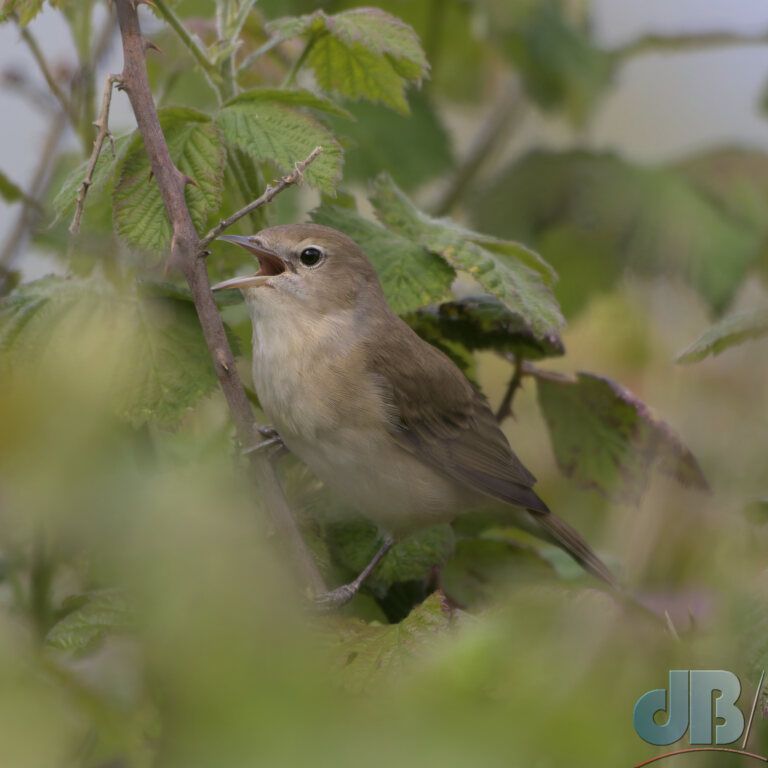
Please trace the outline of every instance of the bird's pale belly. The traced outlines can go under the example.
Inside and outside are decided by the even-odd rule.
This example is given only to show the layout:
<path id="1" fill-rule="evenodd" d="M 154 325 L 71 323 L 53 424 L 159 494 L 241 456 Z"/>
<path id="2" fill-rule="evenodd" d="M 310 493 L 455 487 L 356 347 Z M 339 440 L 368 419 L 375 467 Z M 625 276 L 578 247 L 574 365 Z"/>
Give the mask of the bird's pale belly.
<path id="1" fill-rule="evenodd" d="M 450 479 L 436 472 L 401 448 L 386 433 L 366 432 L 344 429 L 335 434 L 326 434 L 320 443 L 314 443 L 294 434 L 283 435 L 288 448 L 303 460 L 334 493 L 385 530 L 398 536 L 423 526 L 452 520 L 459 511 L 461 500 L 460 490 Z"/>

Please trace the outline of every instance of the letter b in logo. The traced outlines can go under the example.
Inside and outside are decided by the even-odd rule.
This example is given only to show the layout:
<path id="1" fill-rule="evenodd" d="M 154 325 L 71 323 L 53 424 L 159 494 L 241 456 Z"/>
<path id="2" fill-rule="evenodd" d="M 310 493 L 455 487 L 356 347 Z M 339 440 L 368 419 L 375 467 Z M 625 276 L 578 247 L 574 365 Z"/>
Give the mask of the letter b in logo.
<path id="1" fill-rule="evenodd" d="M 636 731 L 641 738 L 654 745 L 669 745 L 679 740 L 685 734 L 690 721 L 690 744 L 708 745 L 713 743 L 713 718 L 724 720 L 714 726 L 714 744 L 727 744 L 739 739 L 745 726 L 743 715 L 736 705 L 741 689 L 739 680 L 733 673 L 722 670 L 672 670 L 669 674 L 669 694 L 663 689 L 651 690 L 641 696 L 635 704 L 633 722 Z M 660 711 L 667 711 L 667 722 L 660 724 L 655 722 L 654 715 Z M 720 694 L 715 697 L 713 706 L 713 693 Z"/>

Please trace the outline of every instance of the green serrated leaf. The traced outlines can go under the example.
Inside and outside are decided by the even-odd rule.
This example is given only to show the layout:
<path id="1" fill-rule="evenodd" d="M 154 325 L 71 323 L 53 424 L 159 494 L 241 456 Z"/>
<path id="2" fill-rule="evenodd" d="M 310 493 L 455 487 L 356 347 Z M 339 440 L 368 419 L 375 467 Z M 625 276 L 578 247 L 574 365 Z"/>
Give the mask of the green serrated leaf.
<path id="1" fill-rule="evenodd" d="M 393 310 L 399 314 L 406 314 L 426 305 L 444 300 L 450 296 L 450 287 L 455 275 L 454 270 L 438 257 L 413 241 L 392 232 L 348 209 L 331 206 L 324 206 L 312 212 L 312 217 L 315 222 L 341 230 L 361 246 L 372 262 L 378 273 L 387 299 Z"/>
<path id="2" fill-rule="evenodd" d="M 310 184 L 329 194 L 333 192 L 340 181 L 343 156 L 341 148 L 330 130 L 322 123 L 311 115 L 278 102 L 260 99 L 237 100 L 222 109 L 216 119 L 228 144 L 241 150 L 258 162 L 270 162 L 282 173 L 290 172 L 296 163 L 305 159 L 316 146 L 322 146 L 323 152 L 306 170 L 304 176 Z"/>
<path id="3" fill-rule="evenodd" d="M 64 379 L 76 371 L 88 371 L 89 381 L 97 395 L 121 418 L 135 425 L 151 422 L 173 424 L 215 386 L 216 378 L 193 305 L 189 301 L 140 295 L 133 287 L 122 291 L 100 278 L 69 279 L 50 277 L 21 286 L 0 303 L 0 351 L 3 365 L 15 375 L 43 368 Z"/>
<path id="4" fill-rule="evenodd" d="M 131 136 L 127 135 L 116 138 L 114 155 L 108 143 L 103 147 L 95 166 L 92 183 L 88 191 L 88 202 L 93 203 L 93 199 L 104 193 L 109 194 L 121 164 L 131 144 Z M 85 177 L 88 161 L 85 161 L 69 173 L 53 200 L 53 209 L 57 218 L 71 214 L 74 210 L 79 188 Z"/>
<path id="5" fill-rule="evenodd" d="M 448 302 L 420 310 L 415 317 L 406 318 L 420 335 L 433 336 L 438 335 L 447 340 L 460 343 L 470 351 L 491 350 L 501 353 L 512 353 L 524 358 L 533 360 L 563 355 L 564 351 L 562 340 L 556 335 L 537 339 L 530 327 L 519 314 L 511 311 L 493 296 L 479 295 Z"/>
<path id="6" fill-rule="evenodd" d="M 227 106 L 234 104 L 245 102 L 275 103 L 297 108 L 302 107 L 347 120 L 355 119 L 351 113 L 328 98 L 305 89 L 297 88 L 263 88 L 252 89 L 244 92 L 227 102 Z"/>
<path id="7" fill-rule="evenodd" d="M 541 375 L 536 378 L 539 403 L 548 428 L 557 463 L 563 472 L 584 486 L 596 488 L 606 493 L 635 501 L 643 494 L 653 466 L 684 484 L 707 489 L 707 482 L 694 456 L 667 424 L 653 416 L 643 403 L 613 380 L 592 374 L 579 373 L 575 378 L 553 375 Z"/>
<path id="8" fill-rule="evenodd" d="M 334 635 L 338 635 L 333 651 L 338 661 L 338 673 L 345 688 L 354 692 L 366 692 L 402 673 L 427 653 L 434 644 L 452 625 L 452 614 L 440 593 L 434 593 L 410 612 L 404 620 L 394 625 L 384 625 L 354 620 L 340 622 Z"/>
<path id="9" fill-rule="evenodd" d="M 303 17 L 278 19 L 270 23 L 267 28 L 275 38 L 282 39 L 303 35 L 309 37 L 310 48 L 306 63 L 313 69 L 318 84 L 324 90 L 337 93 L 354 100 L 361 99 L 383 103 L 403 113 L 409 111 L 404 90 L 409 83 L 420 84 L 429 71 L 429 66 L 417 36 L 412 27 L 395 17 L 377 8 L 356 8 L 330 16 L 319 10 Z"/>
<path id="10" fill-rule="evenodd" d="M 221 202 L 226 154 L 218 127 L 205 114 L 186 108 L 169 108 L 160 111 L 159 116 L 172 159 L 180 172 L 195 182 L 186 186 L 186 199 L 194 225 L 199 232 L 204 231 L 210 215 L 219 210 Z M 127 151 L 113 196 L 115 226 L 119 235 L 132 245 L 151 252 L 158 252 L 167 248 L 172 233 L 156 180 L 151 177 L 151 167 L 140 136 L 135 134 Z"/>
<path id="11" fill-rule="evenodd" d="M 7 21 L 14 14 L 18 16 L 19 24 L 23 27 L 30 23 L 41 11 L 45 0 L 4 0 L 0 9 L 0 23 Z"/>
<path id="12" fill-rule="evenodd" d="M 717 355 L 728 348 L 741 344 L 746 341 L 768 335 L 768 307 L 735 314 L 724 318 L 714 325 L 687 348 L 677 356 L 677 362 L 684 363 L 690 363 L 700 361 L 711 355 Z"/>
<path id="13" fill-rule="evenodd" d="M 67 651 L 84 651 L 108 633 L 123 632 L 132 628 L 134 624 L 134 612 L 125 596 L 116 590 L 106 590 L 87 595 L 85 602 L 52 627 L 46 637 L 46 644 L 57 649 Z"/>
<path id="14" fill-rule="evenodd" d="M 449 525 L 437 525 L 419 531 L 395 544 L 366 582 L 365 587 L 381 597 L 394 583 L 427 579 L 432 568 L 444 564 L 453 552 L 454 536 Z M 360 573 L 370 561 L 382 543 L 377 528 L 363 519 L 329 524 L 326 529 L 326 539 L 334 561 L 353 575 Z"/>
<path id="15" fill-rule="evenodd" d="M 431 251 L 440 255 L 455 269 L 466 272 L 510 310 L 520 315 L 530 327 L 537 340 L 557 336 L 565 321 L 550 288 L 556 277 L 551 267 L 536 254 L 519 243 L 501 240 L 464 229 L 445 219 L 433 219 L 418 210 L 387 175 L 382 175 L 376 180 L 371 200 L 378 217 L 386 226 L 407 238 L 412 239 Z"/>

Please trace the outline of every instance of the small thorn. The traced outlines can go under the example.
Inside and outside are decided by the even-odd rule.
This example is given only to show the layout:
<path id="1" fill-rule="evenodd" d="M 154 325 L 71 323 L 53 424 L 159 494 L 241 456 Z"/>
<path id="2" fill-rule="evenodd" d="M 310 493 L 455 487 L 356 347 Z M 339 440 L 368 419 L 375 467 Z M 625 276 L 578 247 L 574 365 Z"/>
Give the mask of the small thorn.
<path id="1" fill-rule="evenodd" d="M 149 173 L 147 180 L 149 182 L 151 182 L 154 176 L 154 174 L 153 170 L 150 170 Z"/>
<path id="2" fill-rule="evenodd" d="M 185 174 L 181 174 L 181 178 L 184 186 L 191 185 L 199 189 L 198 183 L 192 178 Z"/>
<path id="3" fill-rule="evenodd" d="M 144 46 L 145 52 L 154 51 L 162 55 L 163 51 L 158 45 L 153 42 L 148 40 L 144 40 Z"/>
<path id="4" fill-rule="evenodd" d="M 203 250 L 198 253 L 199 258 L 203 258 L 203 259 L 207 258 L 211 255 L 211 251 L 209 250 Z"/>
<path id="5" fill-rule="evenodd" d="M 223 369 L 227 372 L 231 371 L 230 370 L 224 351 L 219 349 L 216 353 L 217 360 Z"/>

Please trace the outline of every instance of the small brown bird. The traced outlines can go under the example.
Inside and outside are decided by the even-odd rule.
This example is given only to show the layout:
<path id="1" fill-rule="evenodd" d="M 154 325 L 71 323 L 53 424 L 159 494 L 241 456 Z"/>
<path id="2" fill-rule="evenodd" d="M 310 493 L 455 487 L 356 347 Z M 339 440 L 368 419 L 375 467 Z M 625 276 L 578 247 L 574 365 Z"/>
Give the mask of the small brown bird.
<path id="1" fill-rule="evenodd" d="M 535 479 L 512 450 L 487 403 L 447 356 L 424 341 L 388 307 L 375 269 L 359 246 L 341 232 L 314 223 L 271 227 L 253 236 L 224 236 L 219 239 L 241 245 L 257 258 L 261 267 L 255 275 L 234 278 L 215 285 L 214 290 L 237 288 L 243 292 L 253 323 L 253 381 L 261 405 L 287 447 L 310 467 L 327 486 L 380 527 L 386 541 L 372 562 L 355 581 L 328 594 L 325 602 L 336 606 L 350 599 L 396 539 L 424 526 L 451 521 L 460 514 L 496 502 L 505 505 L 510 523 L 563 548 L 588 571 L 613 586 L 612 574 L 575 530 L 552 513 L 533 490 Z"/>

